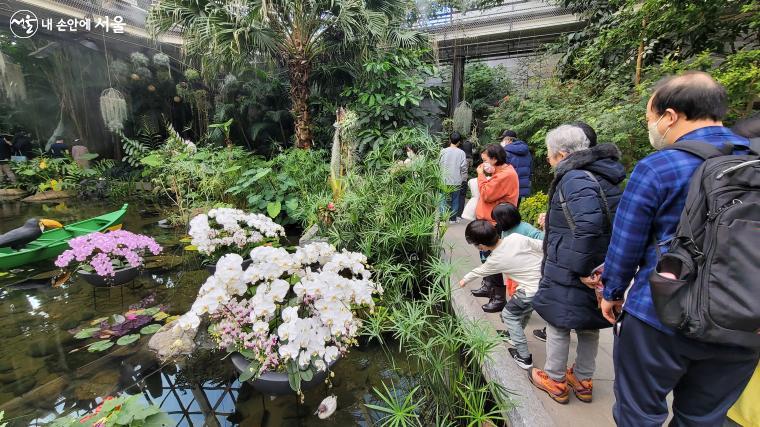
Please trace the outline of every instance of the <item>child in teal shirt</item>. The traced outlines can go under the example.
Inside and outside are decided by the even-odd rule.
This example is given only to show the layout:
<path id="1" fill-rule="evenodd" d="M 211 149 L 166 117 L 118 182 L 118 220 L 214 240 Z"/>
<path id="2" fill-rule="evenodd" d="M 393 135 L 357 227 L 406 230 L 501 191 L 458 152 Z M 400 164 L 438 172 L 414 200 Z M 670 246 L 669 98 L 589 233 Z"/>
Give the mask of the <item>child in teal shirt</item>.
<path id="1" fill-rule="evenodd" d="M 501 233 L 502 238 L 514 233 L 539 240 L 544 240 L 544 232 L 539 230 L 530 224 L 521 220 L 521 216 L 517 207 L 509 203 L 501 203 L 494 208 L 492 212 L 492 217 L 497 223 L 497 228 Z"/>

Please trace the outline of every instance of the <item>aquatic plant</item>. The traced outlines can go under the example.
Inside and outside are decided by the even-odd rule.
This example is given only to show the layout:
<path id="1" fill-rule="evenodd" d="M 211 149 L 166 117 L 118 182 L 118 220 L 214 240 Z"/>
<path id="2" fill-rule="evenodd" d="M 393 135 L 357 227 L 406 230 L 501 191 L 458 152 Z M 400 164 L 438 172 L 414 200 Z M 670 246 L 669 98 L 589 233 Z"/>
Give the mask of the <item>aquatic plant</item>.
<path id="1" fill-rule="evenodd" d="M 357 343 L 356 338 L 361 327 L 363 315 L 372 310 L 375 304 L 373 296 L 382 293 L 382 287 L 372 281 L 365 256 L 360 253 L 336 250 L 334 246 L 326 243 L 313 243 L 297 249 L 292 254 L 283 248 L 260 246 L 252 250 L 250 256 L 252 263 L 247 269 L 243 269 L 243 258 L 236 254 L 227 254 L 218 261 L 216 272 L 202 286 L 190 310 L 179 318 L 174 328 L 180 333 L 197 329 L 201 322 L 201 316 L 209 315 L 211 322 L 209 330 L 221 348 L 231 352 L 239 352 L 251 362 L 241 377 L 241 381 L 256 378 L 264 372 L 288 372 L 291 388 L 300 393 L 300 381 L 310 381 L 315 373 L 327 370 L 328 366 Z"/>
<path id="2" fill-rule="evenodd" d="M 171 418 L 156 405 L 146 405 L 141 402 L 141 395 L 124 395 L 120 396 L 108 396 L 90 413 L 80 418 L 73 416 L 69 416 L 55 420 L 47 426 L 52 427 L 79 427 L 83 426 L 102 427 L 133 426 L 161 426 L 177 424 Z"/>
<path id="3" fill-rule="evenodd" d="M 69 332 L 74 333 L 74 338 L 83 340 L 93 338 L 100 339 L 85 346 L 89 352 L 100 352 L 108 349 L 115 345 L 125 346 L 138 341 L 142 335 L 151 335 L 157 332 L 164 323 L 170 322 L 176 319 L 165 312 L 168 306 L 160 305 L 148 307 L 148 305 L 155 303 L 155 295 L 150 295 L 137 304 L 133 304 L 127 312 L 93 320 L 83 326 Z"/>
<path id="4" fill-rule="evenodd" d="M 117 269 L 128 267 L 142 267 L 144 260 L 143 256 L 149 252 L 156 256 L 162 252 L 162 247 L 153 239 L 147 236 L 133 233 L 123 230 L 118 230 L 105 233 L 93 233 L 71 239 L 68 243 L 71 249 L 65 251 L 55 260 L 55 265 L 61 268 L 66 268 L 73 264 L 75 268 L 90 272 L 94 272 L 98 275 L 104 277 L 114 277 Z"/>
<path id="5" fill-rule="evenodd" d="M 242 210 L 230 208 L 211 209 L 207 214 L 201 214 L 194 217 L 190 222 L 189 234 L 192 238 L 191 243 L 201 254 L 210 257 L 216 254 L 216 258 L 220 257 L 220 252 L 242 254 L 259 245 L 276 243 L 280 238 L 285 236 L 284 228 L 265 215 L 246 212 Z"/>

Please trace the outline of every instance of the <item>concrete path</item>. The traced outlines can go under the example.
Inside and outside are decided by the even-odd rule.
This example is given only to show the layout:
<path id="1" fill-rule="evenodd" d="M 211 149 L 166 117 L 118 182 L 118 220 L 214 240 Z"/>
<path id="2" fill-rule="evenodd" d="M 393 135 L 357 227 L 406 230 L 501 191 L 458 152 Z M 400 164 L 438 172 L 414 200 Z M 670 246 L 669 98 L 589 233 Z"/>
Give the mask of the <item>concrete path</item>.
<path id="1" fill-rule="evenodd" d="M 512 392 L 512 398 L 518 407 L 509 413 L 509 421 L 511 426 L 576 426 L 581 425 L 597 427 L 615 426 L 611 411 L 614 398 L 612 387 L 614 378 L 612 362 L 612 345 L 613 339 L 610 327 L 601 332 L 596 372 L 594 376 L 594 398 L 592 403 L 583 403 L 571 395 L 569 405 L 560 405 L 553 401 L 543 392 L 534 388 L 528 381 L 526 371 L 520 368 L 512 361 L 507 350 L 508 344 L 500 346 L 493 360 L 484 367 L 484 373 L 489 381 L 496 381 Z M 478 252 L 475 247 L 467 244 L 464 238 L 465 221 L 458 224 L 449 226 L 444 238 L 445 249 L 457 266 L 452 280 L 455 284 L 471 269 L 480 264 Z M 498 313 L 489 314 L 482 311 L 480 307 L 488 299 L 473 297 L 469 291 L 481 285 L 474 282 L 463 290 L 454 285 L 452 299 L 455 311 L 462 317 L 474 319 L 486 319 L 497 329 L 505 329 Z M 542 368 L 545 361 L 545 343 L 535 339 L 532 334 L 532 330 L 542 328 L 546 323 L 534 311 L 526 331 L 529 347 L 532 353 L 534 366 Z M 571 366 L 575 356 L 576 336 L 572 334 L 571 354 L 568 362 Z"/>

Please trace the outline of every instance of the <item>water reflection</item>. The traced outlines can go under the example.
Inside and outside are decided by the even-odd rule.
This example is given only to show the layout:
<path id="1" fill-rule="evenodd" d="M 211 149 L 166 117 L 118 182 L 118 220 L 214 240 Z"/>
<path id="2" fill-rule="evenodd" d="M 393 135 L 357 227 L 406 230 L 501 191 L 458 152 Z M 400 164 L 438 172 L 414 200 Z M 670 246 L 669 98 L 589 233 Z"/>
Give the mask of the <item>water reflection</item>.
<path id="1" fill-rule="evenodd" d="M 88 284 L 76 278 L 59 287 L 51 287 L 51 280 L 56 274 L 50 259 L 0 278 L 0 410 L 5 410 L 9 427 L 45 424 L 61 414 L 83 414 L 96 408 L 103 397 L 121 392 L 140 395 L 145 402 L 158 405 L 182 426 L 208 426 L 373 425 L 379 416 L 368 411 L 364 404 L 372 401 L 372 387 L 379 387 L 382 380 L 392 378 L 397 385 L 410 375 L 406 366 L 400 368 L 389 365 L 387 356 L 379 346 L 366 346 L 353 350 L 349 356 L 338 363 L 332 390 L 324 385 L 308 391 L 302 405 L 294 395 L 273 399 L 255 392 L 248 384 L 240 384 L 230 362 L 221 354 L 209 351 L 198 352 L 182 366 L 160 366 L 146 348 L 147 338 L 142 338 L 137 345 L 110 348 L 105 354 L 88 352 L 82 347 L 90 341 L 77 341 L 69 331 L 98 318 L 124 312 L 131 305 L 155 292 L 157 302 L 169 305 L 168 314 L 181 314 L 189 307 L 207 274 L 194 254 L 186 254 L 180 242 L 184 230 L 166 230 L 156 226 L 159 217 L 145 215 L 149 207 L 132 205 L 124 220 L 124 229 L 154 236 L 165 248 L 165 254 L 147 261 L 147 271 L 127 287 L 97 292 Z M 68 223 L 114 210 L 117 206 L 105 204 L 67 205 L 65 209 L 59 205 L 32 205 L 0 202 L 0 233 L 14 228 L 33 216 L 46 217 Z M 313 415 L 322 399 L 331 393 L 338 396 L 338 411 L 328 420 L 320 420 Z"/>

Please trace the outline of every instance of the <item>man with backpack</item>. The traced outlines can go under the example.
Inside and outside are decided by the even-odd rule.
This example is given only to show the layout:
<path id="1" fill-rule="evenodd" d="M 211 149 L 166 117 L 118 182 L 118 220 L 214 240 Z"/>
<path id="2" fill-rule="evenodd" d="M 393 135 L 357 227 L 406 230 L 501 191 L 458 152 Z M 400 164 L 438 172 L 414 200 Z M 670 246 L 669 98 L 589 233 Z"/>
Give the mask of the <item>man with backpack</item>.
<path id="1" fill-rule="evenodd" d="M 656 85 L 647 107 L 646 117 L 650 143 L 658 151 L 637 162 L 618 207 L 602 276 L 604 287 L 601 308 L 606 319 L 615 325 L 614 362 L 616 403 L 612 413 L 619 426 L 662 426 L 668 417 L 667 395 L 673 391 L 673 425 L 719 426 L 749 380 L 757 364 L 760 345 L 760 261 L 758 257 L 760 238 L 760 163 L 748 140 L 731 132 L 721 121 L 727 111 L 726 90 L 706 73 L 689 72 L 678 76 L 664 79 Z M 721 194 L 730 194 L 730 200 L 721 199 Z M 723 219 L 739 214 L 729 223 Z M 626 291 L 633 278 L 633 284 L 626 297 Z"/>

